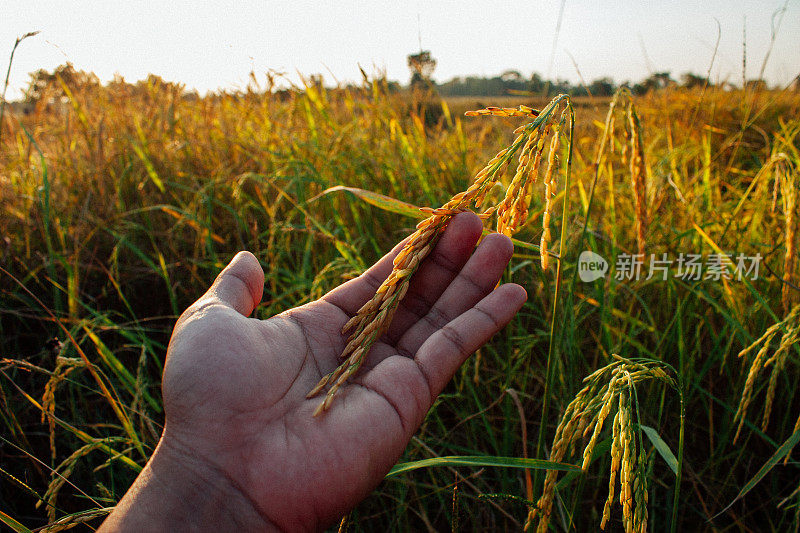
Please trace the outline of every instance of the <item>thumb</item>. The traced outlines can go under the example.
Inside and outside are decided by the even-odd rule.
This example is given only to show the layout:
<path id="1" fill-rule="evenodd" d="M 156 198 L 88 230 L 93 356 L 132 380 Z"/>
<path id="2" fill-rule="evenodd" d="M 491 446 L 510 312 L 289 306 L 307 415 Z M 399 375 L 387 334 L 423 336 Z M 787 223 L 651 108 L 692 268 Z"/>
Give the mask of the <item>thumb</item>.
<path id="1" fill-rule="evenodd" d="M 249 316 L 261 300 L 264 286 L 264 273 L 256 257 L 251 252 L 243 251 L 238 253 L 218 276 L 210 288 L 201 300 L 214 299 L 245 316 Z"/>

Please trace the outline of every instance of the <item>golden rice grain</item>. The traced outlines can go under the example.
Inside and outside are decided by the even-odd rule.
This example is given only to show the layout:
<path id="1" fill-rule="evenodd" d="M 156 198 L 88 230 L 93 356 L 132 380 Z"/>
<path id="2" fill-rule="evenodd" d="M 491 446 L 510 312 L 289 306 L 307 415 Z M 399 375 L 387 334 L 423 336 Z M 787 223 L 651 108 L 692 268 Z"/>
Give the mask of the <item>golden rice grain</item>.
<path id="1" fill-rule="evenodd" d="M 646 467 L 647 463 L 647 459 L 644 450 L 640 448 L 637 462 L 636 475 L 634 481 L 634 495 L 635 505 L 633 519 L 633 531 L 637 533 L 646 533 L 648 520 L 648 503 L 649 499 L 647 487 Z"/>
<path id="2" fill-rule="evenodd" d="M 762 428 L 766 428 L 771 411 L 776 391 L 778 376 L 783 368 L 791 347 L 795 344 L 800 336 L 800 305 L 796 305 L 789 313 L 785 319 L 769 327 L 761 337 L 740 352 L 738 357 L 742 359 L 757 348 L 759 349 L 751 363 L 737 410 L 734 417 L 734 422 L 739 421 L 733 442 L 737 442 L 744 424 L 744 420 L 751 402 L 756 378 L 762 369 L 772 366 L 772 373 L 767 391 L 764 414 L 762 421 Z M 768 358 L 773 340 L 778 336 L 781 332 L 780 342 L 777 349 Z"/>
<path id="3" fill-rule="evenodd" d="M 52 479 L 45 493 L 35 505 L 38 509 L 44 501 L 47 505 L 48 520 L 51 522 L 55 521 L 56 505 L 56 501 L 59 491 L 67 481 L 68 477 L 72 474 L 80 459 L 95 450 L 110 443 L 119 441 L 125 439 L 115 438 L 95 439 L 94 440 L 77 449 L 64 460 L 59 466 L 54 469 Z"/>
<path id="4" fill-rule="evenodd" d="M 477 173 L 468 189 L 455 195 L 439 208 L 422 207 L 421 211 L 429 216 L 417 224 L 416 230 L 409 238 L 394 260 L 392 271 L 375 293 L 342 328 L 342 334 L 349 334 L 345 347 L 340 355 L 342 362 L 334 371 L 322 377 L 306 397 L 314 397 L 330 386 L 325 397 L 313 412 L 316 417 L 329 408 L 341 387 L 358 372 L 373 344 L 386 332 L 415 272 L 433 249 L 439 237 L 453 216 L 463 211 L 481 208 L 491 187 L 500 180 L 512 155 L 520 149 L 519 163 L 504 197 L 500 203 L 483 211 L 479 216 L 484 220 L 496 212 L 498 217 L 498 231 L 510 236 L 527 218 L 532 186 L 536 179 L 546 140 L 551 130 L 559 100 L 554 100 L 547 109 L 549 113 L 545 118 L 516 130 L 517 136 L 510 146 L 500 151 Z M 508 117 L 538 117 L 540 112 L 525 105 L 515 109 L 491 107 L 476 111 L 466 112 L 468 116 L 486 115 Z M 546 192 L 548 205 L 554 186 L 554 158 L 559 143 L 557 139 L 551 141 L 551 153 L 549 157 Z M 550 237 L 549 228 L 545 237 L 545 246 Z M 558 121 L 564 121 L 563 109 Z"/>
<path id="5" fill-rule="evenodd" d="M 545 187 L 544 197 L 545 201 L 542 222 L 543 231 L 540 243 L 540 249 L 541 265 L 543 270 L 548 270 L 549 264 L 548 246 L 552 238 L 550 228 L 550 223 L 552 207 L 552 199 L 555 193 L 555 171 L 557 164 L 557 154 L 559 146 L 560 133 L 558 125 L 552 137 L 548 155 L 547 166 L 543 182 Z"/>
<path id="6" fill-rule="evenodd" d="M 563 461 L 570 446 L 591 433 L 591 439 L 582 452 L 584 471 L 590 466 L 594 449 L 606 419 L 616 409 L 612 424 L 611 464 L 608 497 L 605 503 L 600 528 L 607 526 L 615 496 L 617 478 L 620 485 L 619 502 L 622 507 L 623 521 L 626 531 L 647 531 L 647 504 L 646 455 L 637 445 L 641 438 L 633 422 L 635 386 L 639 382 L 656 379 L 674 387 L 676 382 L 666 371 L 666 367 L 656 362 L 639 363 L 615 356 L 616 361 L 593 373 L 584 380 L 586 384 L 568 406 L 557 428 L 549 459 L 556 462 Z M 547 531 L 553 504 L 557 475 L 557 471 L 547 471 L 542 493 L 535 507 L 529 512 L 525 526 L 526 530 L 530 529 L 534 520 L 538 520 L 537 532 Z"/>
<path id="7" fill-rule="evenodd" d="M 511 117 L 524 117 L 531 118 L 539 115 L 539 111 L 524 105 L 521 105 L 517 108 L 504 108 L 491 106 L 481 110 L 467 111 L 464 115 L 473 117 L 476 116 L 488 116 Z"/>
<path id="8" fill-rule="evenodd" d="M 785 234 L 784 277 L 784 283 L 782 287 L 782 303 L 784 314 L 788 314 L 793 301 L 793 289 L 789 284 L 797 284 L 794 274 L 797 251 L 796 245 L 798 228 L 797 213 L 797 187 L 799 186 L 797 177 L 786 164 L 780 164 L 776 166 L 781 186 L 785 223 Z"/>
<path id="9" fill-rule="evenodd" d="M 630 171 L 635 204 L 635 214 L 638 254 L 645 255 L 645 249 L 647 225 L 646 192 L 644 154 L 640 133 L 640 127 L 639 119 L 632 102 L 629 101 L 627 112 L 630 141 Z"/>
<path id="10" fill-rule="evenodd" d="M 313 412 L 315 417 L 329 408 L 339 390 L 360 368 L 371 347 L 387 330 L 397 308 L 407 291 L 411 278 L 425 258 L 429 255 L 452 216 L 471 207 L 479 208 L 489 189 L 501 176 L 510 153 L 507 148 L 500 151 L 475 177 L 472 184 L 467 190 L 456 194 L 440 208 L 425 210 L 431 215 L 419 223 L 416 229 L 393 261 L 393 270 L 375 293 L 342 328 L 342 334 L 351 333 L 340 358 L 344 360 L 332 373 L 322 377 L 306 398 L 317 396 L 326 386 L 331 385 L 324 399 Z"/>
<path id="11" fill-rule="evenodd" d="M 71 514 L 52 522 L 43 528 L 36 530 L 40 533 L 53 533 L 66 530 L 90 521 L 107 515 L 115 508 L 106 506 L 105 508 L 98 508 Z"/>
<path id="12" fill-rule="evenodd" d="M 70 373 L 77 368 L 85 366 L 84 360 L 77 358 L 69 358 L 58 356 L 56 358 L 56 365 L 45 386 L 42 398 L 42 413 L 41 420 L 48 423 L 51 455 L 51 459 L 55 461 L 56 456 L 55 433 L 55 406 L 56 408 L 55 393 L 58 385 L 65 380 Z"/>
<path id="13" fill-rule="evenodd" d="M 633 489 L 635 473 L 635 443 L 634 432 L 632 428 L 632 421 L 629 395 L 622 391 L 619 395 L 620 427 L 620 432 L 622 443 L 622 456 L 620 464 L 620 498 L 619 502 L 622 508 L 623 522 L 626 532 L 633 532 Z"/>
<path id="14" fill-rule="evenodd" d="M 512 235 L 527 216 L 528 206 L 525 200 L 529 200 L 527 193 L 528 188 L 536 181 L 541 153 L 539 149 L 539 141 L 543 134 L 537 129 L 530 133 L 521 151 L 518 166 L 514 176 L 506 191 L 505 196 L 496 207 L 497 219 L 497 232 L 508 236 Z"/>
<path id="15" fill-rule="evenodd" d="M 619 471 L 622 455 L 622 447 L 620 423 L 621 411 L 618 409 L 612 424 L 612 440 L 610 453 L 611 461 L 608 489 L 608 496 L 604 505 L 600 527 L 604 530 L 607 523 L 610 518 L 611 507 L 613 504 L 615 494 L 616 478 Z"/>

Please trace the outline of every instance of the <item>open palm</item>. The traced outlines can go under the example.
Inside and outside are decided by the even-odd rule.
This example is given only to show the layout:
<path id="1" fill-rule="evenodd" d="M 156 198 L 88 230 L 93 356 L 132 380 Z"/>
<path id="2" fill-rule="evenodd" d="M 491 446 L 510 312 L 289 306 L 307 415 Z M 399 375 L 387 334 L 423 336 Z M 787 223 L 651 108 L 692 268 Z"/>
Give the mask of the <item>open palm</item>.
<path id="1" fill-rule="evenodd" d="M 514 315 L 525 300 L 525 291 L 513 283 L 494 288 L 513 251 L 509 239 L 497 234 L 487 236 L 472 254 L 482 228 L 479 220 L 472 212 L 455 216 L 429 258 L 422 264 L 387 333 L 374 345 L 357 377 L 341 389 L 329 410 L 316 418 L 311 415 L 322 398 L 305 398 L 321 377 L 334 369 L 346 341 L 340 331 L 345 322 L 367 301 L 390 271 L 398 247 L 361 276 L 341 286 L 320 299 L 263 321 L 247 318 L 261 300 L 264 277 L 256 258 L 245 252 L 238 254 L 219 276 L 207 293 L 180 317 L 170 342 L 163 380 L 166 427 L 159 447 L 191 464 L 212 487 L 225 487 L 226 493 L 236 495 L 267 523 L 285 530 L 319 530 L 344 514 L 375 488 L 402 453 L 433 402 L 461 363 Z"/>

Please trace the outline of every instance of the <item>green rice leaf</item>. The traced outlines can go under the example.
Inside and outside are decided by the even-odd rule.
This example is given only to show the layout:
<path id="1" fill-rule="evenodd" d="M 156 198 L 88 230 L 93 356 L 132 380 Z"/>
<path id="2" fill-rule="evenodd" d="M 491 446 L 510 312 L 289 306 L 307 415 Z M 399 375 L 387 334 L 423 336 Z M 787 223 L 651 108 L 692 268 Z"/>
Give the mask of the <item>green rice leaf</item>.
<path id="1" fill-rule="evenodd" d="M 31 530 L 26 527 L 8 515 L 1 511 L 0 512 L 0 521 L 9 527 L 14 531 L 18 533 L 31 533 Z"/>
<path id="2" fill-rule="evenodd" d="M 385 211 L 391 212 L 415 218 L 427 218 L 428 215 L 420 211 L 418 206 L 378 193 L 354 187 L 340 186 L 335 186 L 327 189 L 314 199 L 334 192 L 345 191 L 352 193 L 360 199 L 367 203 Z"/>
<path id="3" fill-rule="evenodd" d="M 734 499 L 721 511 L 713 518 L 722 514 L 726 511 L 736 502 L 742 498 L 764 478 L 770 470 L 794 448 L 800 441 L 800 429 L 792 434 L 776 451 L 749 481 L 745 485 Z"/>
<path id="4" fill-rule="evenodd" d="M 648 426 L 642 425 L 640 426 L 659 454 L 664 460 L 676 476 L 678 472 L 678 462 L 675 456 L 665 441 L 663 440 L 655 429 Z"/>
<path id="5" fill-rule="evenodd" d="M 580 471 L 580 467 L 571 464 L 554 462 L 536 459 L 529 459 L 513 457 L 479 456 L 444 456 L 397 464 L 386 474 L 386 479 L 402 473 L 422 468 L 446 466 L 481 466 L 536 469 L 568 471 Z"/>

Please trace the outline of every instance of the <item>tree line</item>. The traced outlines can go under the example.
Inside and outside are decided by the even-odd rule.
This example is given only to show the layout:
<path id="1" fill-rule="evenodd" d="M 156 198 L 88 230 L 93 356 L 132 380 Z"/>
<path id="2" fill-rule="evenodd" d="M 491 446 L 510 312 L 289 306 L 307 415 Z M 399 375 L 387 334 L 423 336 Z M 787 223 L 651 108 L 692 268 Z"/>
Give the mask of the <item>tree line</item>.
<path id="1" fill-rule="evenodd" d="M 481 96 L 528 95 L 551 96 L 565 93 L 574 96 L 612 96 L 619 87 L 627 87 L 635 94 L 639 95 L 672 87 L 692 88 L 716 86 L 705 77 L 690 73 L 683 73 L 676 81 L 669 72 L 657 72 L 636 83 L 625 82 L 618 85 L 611 77 L 601 77 L 587 84 L 582 83 L 574 84 L 562 79 L 548 80 L 536 72 L 527 78 L 519 70 L 507 70 L 493 77 L 470 76 L 458 76 L 439 84 L 431 78 L 436 62 L 427 51 L 409 56 L 410 81 L 406 85 L 379 75 L 382 86 L 391 92 L 420 89 L 437 93 L 440 97 L 463 96 Z M 63 96 L 63 87 L 80 87 L 84 90 L 98 89 L 103 85 L 95 74 L 75 69 L 69 62 L 49 72 L 43 69 L 31 73 L 28 87 L 22 101 L 16 105 L 36 103 L 47 93 L 51 97 Z M 172 86 L 177 95 L 186 98 L 199 98 L 195 90 L 187 90 L 183 84 L 167 81 L 156 75 L 151 74 L 145 80 L 129 83 L 119 76 L 104 85 L 113 92 L 130 95 L 147 93 L 154 84 Z M 280 95 L 292 90 L 282 85 L 273 73 L 267 73 L 267 86 L 259 86 L 252 72 L 251 83 L 245 91 L 266 92 Z M 747 89 L 768 90 L 766 82 L 762 80 L 748 80 Z M 321 75 L 309 75 L 303 83 L 320 86 L 324 83 Z M 733 84 L 725 82 L 719 84 L 719 88 L 730 89 L 740 88 Z M 338 88 L 356 89 L 359 85 L 350 83 Z M 793 84 L 794 90 L 800 90 L 800 75 Z"/>
<path id="2" fill-rule="evenodd" d="M 639 95 L 672 87 L 693 88 L 706 86 L 711 87 L 715 85 L 705 77 L 689 72 L 682 74 L 676 81 L 668 71 L 657 72 L 636 83 L 625 82 L 618 85 L 611 77 L 602 77 L 594 80 L 587 84 L 583 83 L 573 84 L 564 79 L 548 80 L 534 72 L 528 79 L 516 70 L 508 70 L 494 77 L 459 76 L 442 83 L 431 82 L 440 96 L 475 96 L 524 95 L 531 94 L 550 96 L 565 93 L 575 96 L 612 96 L 619 87 L 627 87 L 635 94 Z M 763 80 L 751 80 L 747 82 L 748 88 L 758 87 L 764 89 L 768 87 Z M 737 87 L 727 82 L 720 84 L 722 88 L 732 89 Z"/>

